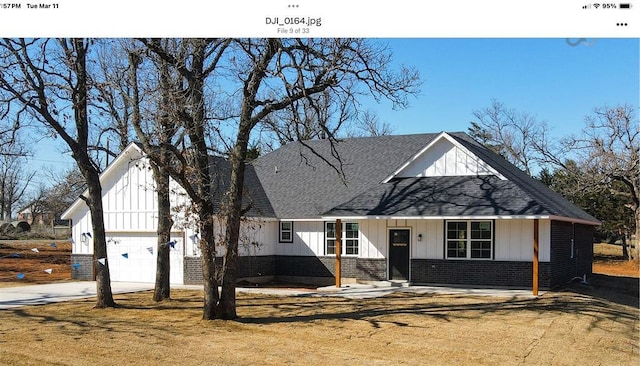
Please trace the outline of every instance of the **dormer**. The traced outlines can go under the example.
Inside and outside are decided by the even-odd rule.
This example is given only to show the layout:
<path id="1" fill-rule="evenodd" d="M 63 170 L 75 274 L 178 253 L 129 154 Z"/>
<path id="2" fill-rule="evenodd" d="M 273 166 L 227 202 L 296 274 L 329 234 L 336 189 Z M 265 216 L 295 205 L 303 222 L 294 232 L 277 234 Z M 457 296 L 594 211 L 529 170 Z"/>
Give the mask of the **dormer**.
<path id="1" fill-rule="evenodd" d="M 505 177 L 487 163 L 474 154 L 445 132 L 442 132 L 428 144 L 416 154 L 408 160 L 389 176 L 384 179 L 382 183 L 386 183 L 395 178 L 437 177 L 448 176 L 480 176 L 493 175 L 505 180 Z"/>

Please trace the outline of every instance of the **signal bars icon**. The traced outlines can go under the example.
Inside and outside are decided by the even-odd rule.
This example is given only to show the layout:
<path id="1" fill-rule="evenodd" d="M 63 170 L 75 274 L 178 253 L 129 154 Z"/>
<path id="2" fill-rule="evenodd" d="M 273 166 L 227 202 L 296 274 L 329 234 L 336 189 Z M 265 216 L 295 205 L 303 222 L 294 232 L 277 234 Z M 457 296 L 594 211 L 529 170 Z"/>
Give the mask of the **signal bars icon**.
<path id="1" fill-rule="evenodd" d="M 591 4 L 587 4 L 583 6 L 582 9 L 589 9 L 591 8 Z"/>

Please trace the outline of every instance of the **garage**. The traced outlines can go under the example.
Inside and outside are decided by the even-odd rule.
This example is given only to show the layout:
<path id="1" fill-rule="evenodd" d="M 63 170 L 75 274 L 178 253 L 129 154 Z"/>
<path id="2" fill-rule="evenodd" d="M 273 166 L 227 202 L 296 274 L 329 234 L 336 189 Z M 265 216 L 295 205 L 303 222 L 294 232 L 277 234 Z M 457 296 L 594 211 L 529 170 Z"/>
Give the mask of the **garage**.
<path id="1" fill-rule="evenodd" d="M 156 233 L 106 233 L 107 243 L 107 254 L 109 265 L 111 281 L 155 283 L 157 248 L 157 237 Z M 184 237 L 183 233 L 172 233 L 170 247 L 170 284 L 183 284 L 183 277 Z"/>

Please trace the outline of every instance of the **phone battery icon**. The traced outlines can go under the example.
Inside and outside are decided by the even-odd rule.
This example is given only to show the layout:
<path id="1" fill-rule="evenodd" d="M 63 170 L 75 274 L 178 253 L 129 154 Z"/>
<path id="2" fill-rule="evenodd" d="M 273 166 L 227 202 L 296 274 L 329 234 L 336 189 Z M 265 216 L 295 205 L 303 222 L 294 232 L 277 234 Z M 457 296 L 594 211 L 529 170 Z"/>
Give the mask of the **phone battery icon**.
<path id="1" fill-rule="evenodd" d="M 630 9 L 631 6 L 630 3 L 620 3 L 619 6 L 620 9 Z"/>

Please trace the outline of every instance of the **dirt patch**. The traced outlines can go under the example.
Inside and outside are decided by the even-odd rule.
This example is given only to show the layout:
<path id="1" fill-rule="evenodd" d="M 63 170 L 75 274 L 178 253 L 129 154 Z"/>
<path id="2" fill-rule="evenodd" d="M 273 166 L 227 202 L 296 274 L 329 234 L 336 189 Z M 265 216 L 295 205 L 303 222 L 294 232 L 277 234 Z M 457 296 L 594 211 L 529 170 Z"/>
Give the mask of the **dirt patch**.
<path id="1" fill-rule="evenodd" d="M 611 276 L 619 276 L 636 278 L 640 278 L 640 263 L 637 258 L 635 260 L 629 261 L 622 256 L 622 248 L 620 245 L 601 243 L 594 244 L 594 250 L 593 273 L 595 274 Z"/>
<path id="2" fill-rule="evenodd" d="M 32 284 L 42 284 L 69 280 L 71 276 L 71 243 L 67 241 L 43 240 L 20 240 L 18 241 L 0 241 L 0 287 L 16 286 Z"/>

